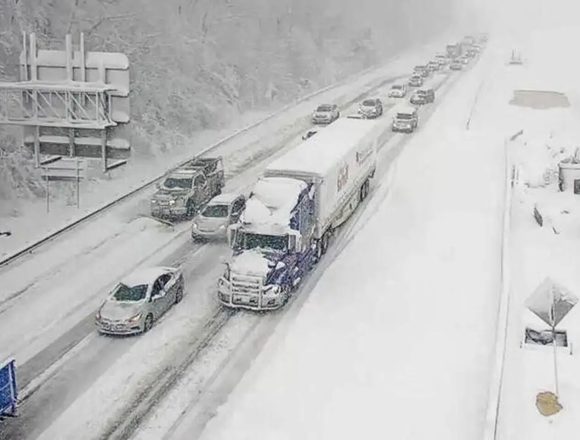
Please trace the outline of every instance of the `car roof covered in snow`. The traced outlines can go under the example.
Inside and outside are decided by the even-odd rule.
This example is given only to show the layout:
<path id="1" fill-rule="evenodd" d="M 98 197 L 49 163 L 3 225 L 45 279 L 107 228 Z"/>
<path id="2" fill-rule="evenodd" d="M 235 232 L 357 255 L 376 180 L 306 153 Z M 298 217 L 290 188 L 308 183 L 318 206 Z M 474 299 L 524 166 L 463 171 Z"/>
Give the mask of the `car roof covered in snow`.
<path id="1" fill-rule="evenodd" d="M 396 108 L 396 113 L 399 114 L 410 114 L 417 113 L 417 111 L 416 107 L 408 105 L 401 105 L 400 107 Z"/>
<path id="2" fill-rule="evenodd" d="M 170 173 L 168 177 L 179 178 L 190 178 L 197 174 L 199 174 L 199 170 L 197 169 L 188 168 L 186 169 L 177 169 Z"/>
<path id="3" fill-rule="evenodd" d="M 223 193 L 216 196 L 210 200 L 208 204 L 211 205 L 225 204 L 229 204 L 231 203 L 241 196 L 241 194 L 237 193 Z"/>
<path id="4" fill-rule="evenodd" d="M 133 272 L 120 280 L 120 283 L 124 284 L 130 287 L 145 284 L 149 285 L 153 283 L 158 277 L 166 273 L 174 271 L 176 269 L 165 267 L 152 267 L 148 268 L 144 268 L 138 269 Z"/>
<path id="5" fill-rule="evenodd" d="M 266 173 L 278 171 L 293 171 L 325 177 L 329 170 L 339 161 L 346 156 L 351 149 L 371 132 L 375 130 L 380 121 L 363 119 L 354 119 L 349 117 L 338 120 L 321 131 L 317 135 L 310 138 L 270 164 L 266 169 Z"/>

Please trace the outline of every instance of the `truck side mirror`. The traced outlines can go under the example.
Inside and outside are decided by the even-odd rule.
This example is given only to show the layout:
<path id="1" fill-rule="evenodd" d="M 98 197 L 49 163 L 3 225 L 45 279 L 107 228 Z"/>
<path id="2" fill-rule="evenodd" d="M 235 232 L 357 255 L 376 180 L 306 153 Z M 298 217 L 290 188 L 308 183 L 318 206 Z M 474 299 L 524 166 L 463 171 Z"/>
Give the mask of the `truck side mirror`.
<path id="1" fill-rule="evenodd" d="M 302 237 L 300 233 L 297 231 L 292 230 L 289 234 L 289 241 L 288 245 L 289 251 L 294 252 L 299 251 L 301 248 Z"/>

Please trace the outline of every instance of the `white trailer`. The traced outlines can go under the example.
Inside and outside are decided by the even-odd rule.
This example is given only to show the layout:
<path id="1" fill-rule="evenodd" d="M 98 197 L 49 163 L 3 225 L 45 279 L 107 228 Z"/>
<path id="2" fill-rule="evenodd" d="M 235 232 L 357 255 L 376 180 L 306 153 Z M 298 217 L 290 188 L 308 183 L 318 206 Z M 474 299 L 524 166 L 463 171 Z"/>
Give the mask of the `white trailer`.
<path id="1" fill-rule="evenodd" d="M 297 179 L 313 184 L 315 204 L 315 230 L 312 238 L 321 243 L 322 253 L 326 250 L 329 234 L 347 219 L 369 192 L 369 179 L 374 175 L 377 162 L 377 146 L 388 127 L 385 121 L 343 118 L 338 120 L 269 165 L 265 171 L 265 177 L 284 177 Z"/>

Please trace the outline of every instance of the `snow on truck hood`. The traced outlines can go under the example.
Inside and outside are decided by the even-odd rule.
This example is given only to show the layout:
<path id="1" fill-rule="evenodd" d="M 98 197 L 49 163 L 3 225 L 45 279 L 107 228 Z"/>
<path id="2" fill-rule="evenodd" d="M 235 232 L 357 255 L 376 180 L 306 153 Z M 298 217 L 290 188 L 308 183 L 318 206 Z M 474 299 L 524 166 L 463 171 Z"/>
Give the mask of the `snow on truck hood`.
<path id="1" fill-rule="evenodd" d="M 238 255 L 234 256 L 231 263 L 230 268 L 232 272 L 264 277 L 269 273 L 269 261 L 263 254 L 256 250 L 247 250 Z"/>

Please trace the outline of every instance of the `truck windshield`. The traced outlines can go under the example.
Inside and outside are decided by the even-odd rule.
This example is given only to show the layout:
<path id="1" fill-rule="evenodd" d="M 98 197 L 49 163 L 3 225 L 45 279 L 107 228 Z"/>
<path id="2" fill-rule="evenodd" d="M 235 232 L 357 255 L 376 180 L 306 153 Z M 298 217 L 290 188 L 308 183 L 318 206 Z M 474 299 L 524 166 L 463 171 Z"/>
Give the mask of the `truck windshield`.
<path id="1" fill-rule="evenodd" d="M 163 186 L 169 189 L 175 189 L 173 188 L 184 189 L 190 189 L 192 186 L 192 179 L 183 178 L 179 178 L 169 177 L 164 182 Z"/>
<path id="2" fill-rule="evenodd" d="M 286 251 L 287 247 L 287 236 L 264 235 L 260 234 L 244 233 L 238 236 L 237 244 L 239 248 L 247 250 L 256 248 L 269 249 L 280 251 Z"/>
<path id="3" fill-rule="evenodd" d="M 228 213 L 228 205 L 209 205 L 202 211 L 202 216 L 206 217 L 215 218 L 222 218 L 227 217 Z"/>

